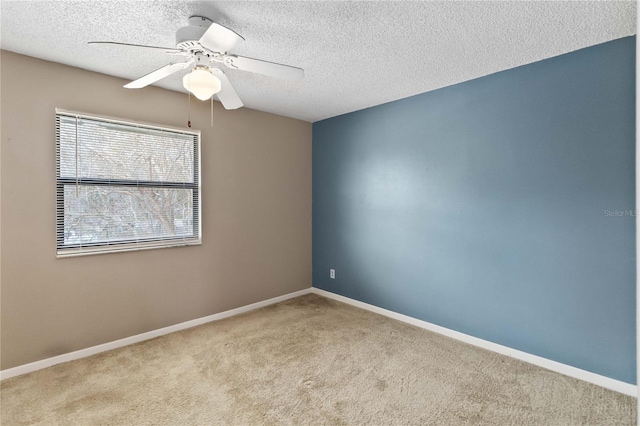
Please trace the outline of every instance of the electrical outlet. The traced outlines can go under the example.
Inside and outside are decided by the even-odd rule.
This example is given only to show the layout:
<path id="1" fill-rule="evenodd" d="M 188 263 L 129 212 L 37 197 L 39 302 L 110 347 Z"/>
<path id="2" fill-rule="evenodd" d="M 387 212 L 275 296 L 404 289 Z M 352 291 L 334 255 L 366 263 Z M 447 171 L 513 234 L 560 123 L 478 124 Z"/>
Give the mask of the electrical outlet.
<path id="1" fill-rule="evenodd" d="M 331 279 L 335 279 L 335 269 L 330 269 L 330 277 Z"/>

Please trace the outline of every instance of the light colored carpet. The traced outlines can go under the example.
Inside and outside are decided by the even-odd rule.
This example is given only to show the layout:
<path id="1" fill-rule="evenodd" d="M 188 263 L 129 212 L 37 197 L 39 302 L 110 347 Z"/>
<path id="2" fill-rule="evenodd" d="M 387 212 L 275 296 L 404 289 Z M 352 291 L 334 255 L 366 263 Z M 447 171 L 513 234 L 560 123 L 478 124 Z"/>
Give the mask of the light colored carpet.
<path id="1" fill-rule="evenodd" d="M 294 425 L 321 424 L 522 425 L 635 425 L 635 399 L 368 312 L 314 295 L 308 295 L 253 312 L 7 380 L 1 383 L 1 425 L 35 424 L 84 425 L 102 424 L 119 425 L 289 424 Z"/>

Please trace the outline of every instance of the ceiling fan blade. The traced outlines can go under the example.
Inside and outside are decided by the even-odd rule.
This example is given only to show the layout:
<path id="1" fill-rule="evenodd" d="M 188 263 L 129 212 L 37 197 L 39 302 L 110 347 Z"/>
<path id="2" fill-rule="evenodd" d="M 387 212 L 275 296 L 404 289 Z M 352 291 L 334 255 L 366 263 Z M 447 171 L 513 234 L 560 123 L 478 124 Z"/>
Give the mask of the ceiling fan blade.
<path id="1" fill-rule="evenodd" d="M 304 70 L 300 68 L 290 66 L 266 61 L 251 58 L 232 55 L 226 55 L 223 62 L 229 67 L 270 76 L 278 78 L 296 81 L 301 80 L 304 76 Z"/>
<path id="2" fill-rule="evenodd" d="M 124 43 L 119 42 L 101 41 L 91 41 L 87 44 L 105 44 L 125 46 L 143 48 L 149 49 L 160 50 L 167 52 L 174 53 L 182 52 L 182 49 L 164 47 L 154 46 L 143 45 Z"/>
<path id="3" fill-rule="evenodd" d="M 205 48 L 218 53 L 225 53 L 238 46 L 242 42 L 244 41 L 244 38 L 233 31 L 217 23 L 212 23 L 200 39 L 199 42 Z"/>
<path id="4" fill-rule="evenodd" d="M 168 76 L 172 74 L 188 67 L 193 61 L 192 60 L 185 62 L 171 63 L 148 74 L 123 86 L 126 88 L 133 89 L 145 87 Z"/>
<path id="5" fill-rule="evenodd" d="M 211 68 L 211 72 L 220 79 L 221 83 L 221 90 L 217 94 L 218 99 L 222 104 L 224 108 L 228 110 L 242 108 L 243 104 L 230 82 L 222 70 L 215 68 Z"/>

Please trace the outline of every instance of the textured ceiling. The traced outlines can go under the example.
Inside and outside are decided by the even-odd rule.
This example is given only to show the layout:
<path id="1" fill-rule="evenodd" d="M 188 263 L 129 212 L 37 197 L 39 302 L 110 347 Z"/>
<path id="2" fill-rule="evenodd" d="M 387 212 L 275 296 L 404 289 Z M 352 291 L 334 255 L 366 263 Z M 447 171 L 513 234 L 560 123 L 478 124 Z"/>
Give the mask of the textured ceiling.
<path id="1" fill-rule="evenodd" d="M 232 53 L 305 68 L 306 77 L 300 82 L 290 82 L 230 69 L 227 74 L 247 107 L 313 122 L 319 120 L 435 89 L 636 33 L 636 6 L 634 1 L 504 2 L 297 2 L 225 2 L 55 1 L 2 1 L 0 6 L 1 22 L 1 45 L 3 49 L 132 80 L 166 64 L 176 56 L 133 48 L 91 45 L 85 42 L 107 40 L 174 47 L 175 30 L 186 25 L 190 15 L 203 15 L 238 32 L 247 40 Z M 180 91 L 183 72 L 156 83 L 161 87 Z"/>

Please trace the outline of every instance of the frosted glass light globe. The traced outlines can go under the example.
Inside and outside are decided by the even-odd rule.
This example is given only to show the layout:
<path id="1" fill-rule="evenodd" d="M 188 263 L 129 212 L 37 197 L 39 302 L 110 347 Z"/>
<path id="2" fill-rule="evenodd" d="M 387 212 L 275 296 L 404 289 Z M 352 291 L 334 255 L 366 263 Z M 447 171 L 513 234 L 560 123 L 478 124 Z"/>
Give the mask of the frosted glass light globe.
<path id="1" fill-rule="evenodd" d="M 191 73 L 187 74 L 183 77 L 183 84 L 184 88 L 196 96 L 199 100 L 207 100 L 213 96 L 213 95 L 221 90 L 221 81 L 208 70 L 200 68 L 196 68 Z"/>

